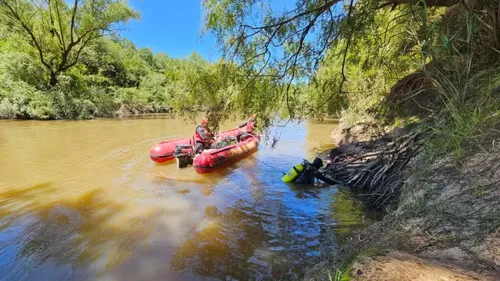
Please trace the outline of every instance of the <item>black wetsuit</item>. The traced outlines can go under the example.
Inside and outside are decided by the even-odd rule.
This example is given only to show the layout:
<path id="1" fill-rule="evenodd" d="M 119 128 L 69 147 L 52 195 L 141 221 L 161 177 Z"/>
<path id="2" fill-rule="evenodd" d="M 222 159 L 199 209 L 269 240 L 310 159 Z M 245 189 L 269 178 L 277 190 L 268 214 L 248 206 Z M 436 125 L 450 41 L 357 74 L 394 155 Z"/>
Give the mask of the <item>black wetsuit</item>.
<path id="1" fill-rule="evenodd" d="M 304 165 L 304 169 L 295 180 L 294 182 L 302 184 L 313 184 L 316 178 L 326 183 L 331 184 L 338 184 L 338 182 L 332 180 L 326 177 L 316 168 L 311 164 L 311 163 L 307 162 L 302 165 Z"/>

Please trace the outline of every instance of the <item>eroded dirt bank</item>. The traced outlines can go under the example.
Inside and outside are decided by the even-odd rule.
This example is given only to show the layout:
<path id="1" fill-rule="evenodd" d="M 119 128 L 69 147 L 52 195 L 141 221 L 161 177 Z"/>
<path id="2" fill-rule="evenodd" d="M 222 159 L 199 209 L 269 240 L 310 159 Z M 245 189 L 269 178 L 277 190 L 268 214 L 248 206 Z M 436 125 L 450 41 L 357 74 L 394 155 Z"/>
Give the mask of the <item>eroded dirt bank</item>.
<path id="1" fill-rule="evenodd" d="M 378 281 L 394 280 L 405 281 L 418 281 L 441 280 L 467 281 L 480 280 L 497 280 L 492 276 L 488 276 L 467 270 L 452 264 L 446 263 L 436 259 L 426 259 L 405 253 L 396 251 L 392 251 L 385 254 L 371 257 L 367 256 L 360 257 L 350 266 L 349 274 L 352 281 L 365 281 L 363 280 Z"/>
<path id="2" fill-rule="evenodd" d="M 317 266 L 305 280 L 320 280 L 339 270 L 354 280 L 500 280 L 500 131 L 491 129 L 481 141 L 463 151 L 460 157 L 452 153 L 437 158 L 432 156 L 425 148 L 425 142 L 430 141 L 426 133 L 422 132 L 423 148 L 410 159 L 399 176 L 403 183 L 391 190 L 393 197 L 382 207 L 388 212 L 383 221 L 374 224 L 353 236 L 346 246 L 333 254 L 334 263 Z M 365 124 L 362 128 L 334 133 L 337 142 L 342 147 L 357 147 L 360 142 L 364 143 L 364 147 L 375 142 L 395 143 L 400 136 L 407 135 L 408 130 L 401 129 L 389 134 L 381 134 L 372 128 L 367 129 Z M 377 159 L 369 148 L 365 151 L 358 151 L 353 155 L 343 156 L 342 160 L 352 166 L 353 159 L 358 162 L 362 154 L 367 155 L 359 171 L 352 171 L 353 175 L 367 172 L 367 167 L 372 168 L 381 162 L 389 160 Z M 350 187 L 361 192 L 360 198 L 369 198 L 368 205 L 376 199 L 378 190 L 356 183 Z M 326 169 L 334 178 L 339 166 L 329 165 Z M 411 128 L 409 131 L 415 133 L 419 129 Z M 389 151 L 385 147 L 381 151 Z M 386 153 L 378 153 L 387 157 Z M 381 190 L 387 191 L 382 185 Z"/>

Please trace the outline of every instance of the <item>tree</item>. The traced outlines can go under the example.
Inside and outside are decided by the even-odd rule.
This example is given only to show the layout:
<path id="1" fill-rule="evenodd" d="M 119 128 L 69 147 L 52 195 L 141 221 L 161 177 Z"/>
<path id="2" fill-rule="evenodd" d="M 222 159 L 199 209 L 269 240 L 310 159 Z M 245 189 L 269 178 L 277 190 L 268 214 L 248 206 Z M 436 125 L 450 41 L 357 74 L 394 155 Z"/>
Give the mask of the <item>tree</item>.
<path id="1" fill-rule="evenodd" d="M 347 1 L 333 0 L 297 0 L 293 6 L 289 6 L 281 12 L 276 12 L 266 1 L 252 0 L 204 0 L 203 4 L 205 8 L 205 30 L 214 32 L 226 59 L 235 61 L 244 69 L 255 74 L 254 80 L 275 72 L 275 78 L 280 80 L 284 87 L 282 95 L 287 102 L 297 99 L 295 87 L 300 81 L 308 81 L 315 76 L 320 63 L 329 49 L 338 49 L 335 55 L 341 63 L 340 80 L 337 84 L 337 89 L 318 106 L 328 105 L 332 97 L 341 95 L 346 79 L 346 66 L 349 50 L 356 36 L 362 37 L 366 29 L 374 23 L 375 17 L 384 7 L 405 4 L 416 5 L 423 2 L 416 0 L 390 0 L 386 1 L 374 0 Z M 457 4 L 457 0 L 425 0 L 426 6 L 451 6 Z M 307 110 L 313 113 L 318 108 Z M 290 116 L 294 117 L 293 111 Z"/>
<path id="2" fill-rule="evenodd" d="M 33 56 L 37 57 L 50 74 L 50 86 L 56 86 L 58 75 L 74 66 L 79 62 L 82 51 L 100 37 L 113 34 L 118 30 L 116 25 L 138 17 L 138 13 L 129 7 L 125 0 L 75 0 L 70 3 L 64 0 L 0 0 L 0 15 L 11 25 L 13 29 L 21 31 L 33 48 Z"/>

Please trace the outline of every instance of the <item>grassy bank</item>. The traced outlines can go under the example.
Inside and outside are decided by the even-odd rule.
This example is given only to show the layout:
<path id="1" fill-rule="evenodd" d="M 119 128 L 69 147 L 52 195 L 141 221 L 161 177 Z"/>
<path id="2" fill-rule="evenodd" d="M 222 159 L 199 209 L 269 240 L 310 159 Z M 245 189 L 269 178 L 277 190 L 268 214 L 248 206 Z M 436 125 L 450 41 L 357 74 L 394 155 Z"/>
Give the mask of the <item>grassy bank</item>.
<path id="1" fill-rule="evenodd" d="M 417 156 L 411 160 L 401 176 L 404 181 L 385 218 L 353 236 L 351 241 L 340 250 L 333 254 L 336 263 L 319 266 L 305 280 L 323 280 L 334 272 L 345 272 L 351 280 L 414 280 L 420 278 L 427 280 L 440 280 L 447 277 L 456 280 L 498 280 L 500 273 L 500 166 L 500 99 L 499 93 L 500 79 L 497 67 L 479 67 L 473 70 L 472 54 L 456 60 L 453 68 L 445 71 L 438 69 L 425 69 L 419 75 L 427 84 L 419 86 L 412 94 L 434 94 L 434 101 L 421 110 L 430 112 L 426 116 L 403 130 L 422 133 L 422 148 Z M 375 133 L 394 129 L 393 125 L 380 125 L 377 130 L 362 125 L 358 131 L 348 131 L 349 136 L 339 136 L 344 141 L 354 143 L 361 140 L 380 139 Z M 421 270 L 411 271 L 412 266 Z M 372 189 L 367 193 L 377 193 Z"/>
<path id="2" fill-rule="evenodd" d="M 421 133 L 422 148 L 398 177 L 404 182 L 393 192 L 394 200 L 388 201 L 387 214 L 383 220 L 354 235 L 344 247 L 331 255 L 335 262 L 318 265 L 304 280 L 328 280 L 333 272 L 344 272 L 352 280 L 438 280 L 445 278 L 456 280 L 500 280 L 500 145 L 500 78 L 495 43 L 481 31 L 484 18 L 469 12 L 465 12 L 466 7 L 458 6 L 441 11 L 443 17 L 429 26 L 436 34 L 434 45 L 420 46 L 422 64 L 411 73 L 400 79 L 373 105 L 365 106 L 361 103 L 354 106 L 354 111 L 344 111 L 338 131 L 333 134 L 336 140 L 346 143 L 368 142 L 367 146 L 381 140 L 389 139 L 401 132 Z M 364 190 L 369 194 L 376 194 L 378 190 Z M 365 187 L 357 185 L 351 187 L 357 190 Z M 426 19 L 433 11 L 425 11 Z M 447 45 L 441 45 L 445 39 Z"/>

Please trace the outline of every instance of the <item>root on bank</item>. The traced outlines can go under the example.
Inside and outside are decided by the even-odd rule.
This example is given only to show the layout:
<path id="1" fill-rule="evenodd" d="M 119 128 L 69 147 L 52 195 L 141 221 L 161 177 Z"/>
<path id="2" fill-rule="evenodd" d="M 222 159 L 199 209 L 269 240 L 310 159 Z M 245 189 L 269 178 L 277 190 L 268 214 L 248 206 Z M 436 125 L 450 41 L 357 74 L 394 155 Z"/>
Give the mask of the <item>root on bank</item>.
<path id="1" fill-rule="evenodd" d="M 381 209 L 393 204 L 397 201 L 404 181 L 403 170 L 408 163 L 418 152 L 422 146 L 420 139 L 421 133 L 414 132 L 410 132 L 397 136 L 385 135 L 370 141 L 347 143 L 342 144 L 338 147 L 330 151 L 327 160 L 328 163 L 325 169 L 325 174 L 334 180 L 342 182 L 347 186 L 361 191 L 361 196 L 375 208 Z"/>

